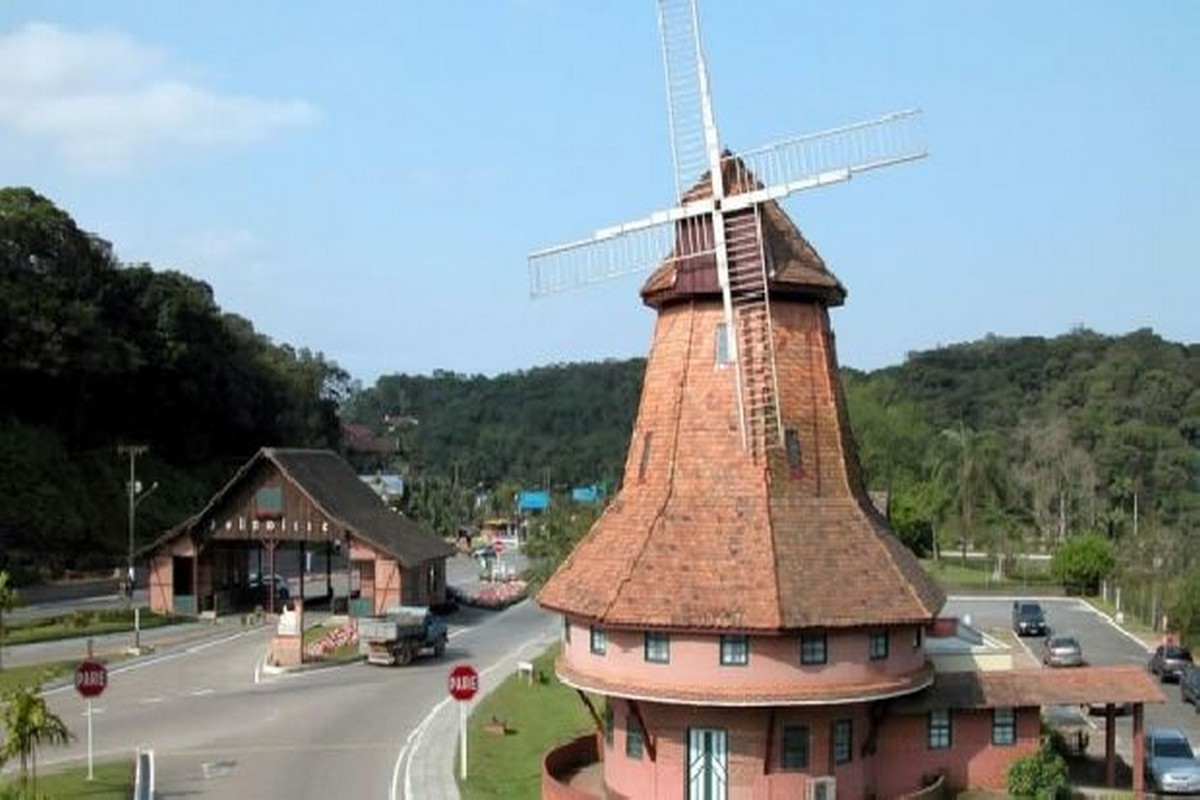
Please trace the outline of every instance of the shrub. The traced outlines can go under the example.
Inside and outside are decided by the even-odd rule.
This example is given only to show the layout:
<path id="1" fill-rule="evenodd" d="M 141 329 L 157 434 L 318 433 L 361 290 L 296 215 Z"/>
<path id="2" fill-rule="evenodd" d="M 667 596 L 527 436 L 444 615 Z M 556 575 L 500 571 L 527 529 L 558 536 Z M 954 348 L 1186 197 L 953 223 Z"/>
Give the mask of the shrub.
<path id="1" fill-rule="evenodd" d="M 1007 789 L 1010 796 L 1020 798 L 1032 798 L 1036 800 L 1054 800 L 1068 788 L 1068 772 L 1065 760 L 1056 752 L 1048 741 L 1035 753 L 1014 760 L 1007 773 Z"/>
<path id="2" fill-rule="evenodd" d="M 1055 578 L 1062 583 L 1069 593 L 1093 594 L 1097 592 L 1100 581 L 1112 575 L 1116 565 L 1116 559 L 1113 546 L 1106 538 L 1094 533 L 1086 533 L 1071 538 L 1057 549 L 1052 558 L 1051 571 Z"/>

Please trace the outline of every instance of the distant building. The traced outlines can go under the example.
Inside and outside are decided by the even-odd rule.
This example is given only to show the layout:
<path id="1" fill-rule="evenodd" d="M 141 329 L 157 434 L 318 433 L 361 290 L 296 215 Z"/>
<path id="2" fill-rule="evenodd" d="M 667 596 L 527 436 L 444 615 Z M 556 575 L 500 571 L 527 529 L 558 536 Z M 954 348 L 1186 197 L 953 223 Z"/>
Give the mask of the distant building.
<path id="1" fill-rule="evenodd" d="M 378 495 L 386 503 L 390 505 L 401 500 L 404 496 L 405 486 L 404 478 L 400 474 L 388 473 L 376 473 L 372 474 L 361 474 L 357 476 Z"/>

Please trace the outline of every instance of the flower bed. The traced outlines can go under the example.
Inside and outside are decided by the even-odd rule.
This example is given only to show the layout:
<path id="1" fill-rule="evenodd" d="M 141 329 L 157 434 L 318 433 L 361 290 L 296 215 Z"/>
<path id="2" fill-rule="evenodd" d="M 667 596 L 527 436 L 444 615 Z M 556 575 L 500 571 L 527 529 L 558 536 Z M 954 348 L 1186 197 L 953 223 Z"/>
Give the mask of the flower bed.
<path id="1" fill-rule="evenodd" d="M 455 600 L 461 605 L 496 610 L 506 608 L 524 599 L 528 593 L 528 586 L 525 581 L 517 580 L 512 581 L 483 583 L 469 592 L 464 591 L 455 587 L 451 587 L 450 591 Z"/>
<path id="2" fill-rule="evenodd" d="M 304 653 L 306 657 L 316 659 L 324 659 L 342 648 L 357 645 L 357 627 L 352 623 L 348 623 L 339 627 L 330 629 L 316 640 L 306 645 Z"/>

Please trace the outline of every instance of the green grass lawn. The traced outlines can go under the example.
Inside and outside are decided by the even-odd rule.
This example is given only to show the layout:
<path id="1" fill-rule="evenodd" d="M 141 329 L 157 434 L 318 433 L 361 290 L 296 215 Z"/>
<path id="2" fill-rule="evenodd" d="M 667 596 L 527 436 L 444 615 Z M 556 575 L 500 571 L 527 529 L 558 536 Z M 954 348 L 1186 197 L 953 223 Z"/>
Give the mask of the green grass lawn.
<path id="1" fill-rule="evenodd" d="M 39 771 L 37 782 L 37 800 L 128 800 L 132 795 L 134 783 L 134 764 L 132 759 L 94 764 L 94 779 L 88 782 L 86 766 L 78 768 L 47 773 Z M 15 793 L 18 782 L 17 776 L 8 776 L 0 782 L 0 800 L 6 800 L 10 797 L 16 800 L 20 795 Z"/>
<path id="2" fill-rule="evenodd" d="M 41 685 L 62 676 L 73 672 L 79 662 L 75 661 L 50 662 L 39 664 L 16 666 L 5 666 L 0 672 L 0 695 L 18 686 Z"/>
<path id="3" fill-rule="evenodd" d="M 1058 586 L 1043 572 L 1032 570 L 1023 574 L 1019 572 L 1006 574 L 997 578 L 991 568 L 982 565 L 969 563 L 964 565 L 948 555 L 936 561 L 929 559 L 921 559 L 921 565 L 930 576 L 947 589 L 971 588 L 976 589 L 1027 589 L 1031 587 L 1047 588 Z"/>
<path id="4" fill-rule="evenodd" d="M 475 707 L 468 724 L 468 780 L 459 782 L 461 796 L 466 800 L 523 800 L 540 795 L 540 769 L 544 753 L 556 745 L 594 729 L 591 717 L 574 690 L 558 682 L 554 675 L 553 663 L 559 649 L 556 645 L 534 660 L 535 674 L 545 675 L 545 682 L 535 680 L 532 685 L 513 674 Z M 510 732 L 506 736 L 488 732 L 485 728 L 493 717 L 504 720 Z M 458 773 L 458 760 L 454 769 Z"/>
<path id="5" fill-rule="evenodd" d="M 110 609 L 91 611 L 79 611 L 17 623 L 5 619 L 3 645 L 10 646 L 81 637 L 90 637 L 133 630 L 134 624 L 134 614 L 132 609 Z M 152 613 L 146 608 L 141 608 L 139 623 L 143 630 L 185 622 L 185 618 Z"/>

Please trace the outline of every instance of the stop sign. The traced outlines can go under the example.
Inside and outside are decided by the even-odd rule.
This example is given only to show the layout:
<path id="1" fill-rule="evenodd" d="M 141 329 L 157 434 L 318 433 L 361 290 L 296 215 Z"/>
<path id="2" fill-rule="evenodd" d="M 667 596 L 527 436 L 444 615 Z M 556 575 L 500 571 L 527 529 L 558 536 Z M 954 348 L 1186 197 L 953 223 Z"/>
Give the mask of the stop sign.
<path id="1" fill-rule="evenodd" d="M 89 698 L 99 696 L 107 686 L 108 673 L 105 665 L 97 661 L 85 660 L 75 670 L 75 685 L 78 692 L 82 697 Z"/>
<path id="2" fill-rule="evenodd" d="M 479 676 L 475 668 L 469 665 L 458 665 L 452 669 L 449 675 L 449 692 L 456 700 L 463 701 L 469 700 L 477 693 L 479 686 Z"/>

